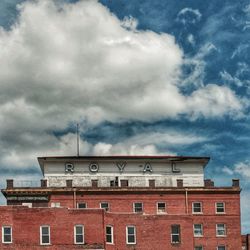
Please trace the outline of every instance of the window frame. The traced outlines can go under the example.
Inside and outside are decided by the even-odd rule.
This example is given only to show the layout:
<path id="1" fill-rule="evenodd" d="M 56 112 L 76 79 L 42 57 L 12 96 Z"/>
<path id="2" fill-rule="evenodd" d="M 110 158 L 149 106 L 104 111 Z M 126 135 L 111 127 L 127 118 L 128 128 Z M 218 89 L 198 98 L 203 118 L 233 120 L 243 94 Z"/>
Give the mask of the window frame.
<path id="1" fill-rule="evenodd" d="M 133 202 L 133 212 L 136 213 L 143 213 L 143 202 Z M 136 204 L 141 204 L 141 211 L 137 211 L 135 210 L 139 208 L 136 208 Z"/>
<path id="2" fill-rule="evenodd" d="M 2 226 L 2 243 L 5 244 L 12 244 L 13 243 L 12 234 L 12 226 L 6 225 L 4 226 Z M 5 228 L 10 228 L 10 234 L 8 234 L 6 235 L 4 231 L 4 229 L 7 229 Z M 5 241 L 4 237 L 8 235 L 10 235 L 10 241 Z"/>
<path id="3" fill-rule="evenodd" d="M 77 209 L 86 209 L 87 207 L 87 203 L 85 202 L 78 202 L 77 205 Z M 80 204 L 85 204 L 85 207 L 84 208 L 80 208 L 79 205 Z"/>
<path id="4" fill-rule="evenodd" d="M 48 225 L 41 225 L 40 228 L 40 245 L 51 245 L 51 238 L 50 235 L 51 237 L 50 230 L 50 226 Z M 48 235 L 43 235 L 42 228 L 46 228 L 44 227 L 48 228 L 48 230 L 49 242 L 47 243 L 43 243 L 43 236 L 47 236 Z"/>
<path id="5" fill-rule="evenodd" d="M 106 242 L 108 244 L 114 244 L 114 230 L 112 225 L 106 225 L 106 229 L 105 227 L 106 232 L 105 230 Z M 111 242 L 107 241 L 107 235 L 110 235 L 111 237 Z M 107 234 L 107 228 L 111 228 L 111 234 Z"/>
<path id="6" fill-rule="evenodd" d="M 227 235 L 226 224 L 224 223 L 217 223 L 216 226 L 216 237 L 226 237 Z M 224 234 L 222 235 L 218 234 L 219 229 L 218 231 L 218 225 L 224 225 Z"/>
<path id="7" fill-rule="evenodd" d="M 192 214 L 203 214 L 203 206 L 202 202 L 196 201 L 194 202 L 192 202 Z M 194 211 L 195 205 L 196 204 L 200 203 L 198 204 L 200 204 L 200 212 L 198 212 Z"/>
<path id="8" fill-rule="evenodd" d="M 225 206 L 225 202 L 216 202 L 215 205 L 215 210 L 216 214 L 225 214 L 226 213 L 225 210 L 226 212 Z M 218 209 L 217 204 L 223 204 L 223 212 L 218 212 Z"/>
<path id="9" fill-rule="evenodd" d="M 203 250 L 203 246 L 201 245 L 197 246 L 195 246 L 194 249 L 195 250 Z M 200 249 L 198 249 L 198 248 L 199 248 Z"/>
<path id="10" fill-rule="evenodd" d="M 61 203 L 59 202 L 51 202 L 51 208 L 60 208 L 61 207 Z"/>
<path id="11" fill-rule="evenodd" d="M 167 213 L 166 209 L 167 211 L 166 206 L 166 202 L 157 202 L 156 206 L 157 208 L 157 214 L 166 214 Z M 159 204 L 164 204 L 165 208 L 164 206 L 164 211 L 160 211 L 159 208 Z"/>
<path id="12" fill-rule="evenodd" d="M 74 224 L 74 244 L 79 245 L 80 245 L 84 244 L 85 240 L 84 233 L 84 225 L 80 224 L 76 224 L 75 226 Z M 81 237 L 82 235 L 82 241 L 81 242 L 77 242 L 77 237 L 76 236 L 81 234 L 76 234 L 76 229 L 77 227 L 81 227 L 82 231 Z"/>
<path id="13" fill-rule="evenodd" d="M 109 211 L 110 211 L 110 206 L 109 202 L 103 201 L 101 202 L 100 203 L 100 208 L 105 210 L 106 212 Z M 102 205 L 103 204 L 107 204 L 108 206 L 103 208 Z"/>
<path id="14" fill-rule="evenodd" d="M 193 223 L 193 233 L 194 237 L 203 237 L 204 232 L 203 231 L 203 224 L 199 223 L 195 223 L 194 225 Z M 201 226 L 200 231 L 201 229 L 201 234 L 195 234 L 195 226 L 196 226 L 199 225 Z"/>
<path id="15" fill-rule="evenodd" d="M 171 244 L 180 244 L 181 242 L 181 228 L 180 224 L 172 224 L 171 227 Z M 178 232 L 179 230 L 178 234 L 177 233 L 173 233 L 173 228 L 174 226 L 178 226 Z M 179 238 L 179 241 L 173 241 L 173 236 L 174 236 L 177 235 L 178 235 Z"/>
<path id="16" fill-rule="evenodd" d="M 126 244 L 131 245 L 135 245 L 136 243 L 136 226 L 132 225 L 127 225 L 126 228 Z M 128 228 L 130 228 L 130 227 L 134 229 L 134 234 L 128 234 Z M 134 242 L 129 242 L 129 236 L 132 235 L 134 236 Z"/>
<path id="17" fill-rule="evenodd" d="M 225 245 L 218 245 L 217 248 L 217 250 L 219 250 L 219 247 L 224 247 L 224 250 L 226 250 L 227 249 Z"/>

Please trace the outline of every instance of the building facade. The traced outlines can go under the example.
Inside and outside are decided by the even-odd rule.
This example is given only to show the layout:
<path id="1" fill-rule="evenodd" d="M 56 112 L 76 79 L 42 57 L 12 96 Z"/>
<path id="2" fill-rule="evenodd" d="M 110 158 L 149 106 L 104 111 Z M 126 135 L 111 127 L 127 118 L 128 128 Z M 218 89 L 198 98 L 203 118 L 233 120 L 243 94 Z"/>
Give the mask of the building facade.
<path id="1" fill-rule="evenodd" d="M 240 193 L 239 180 L 234 179 L 231 187 L 215 187 L 213 181 L 204 179 L 204 169 L 209 161 L 209 157 L 185 157 L 157 156 L 153 157 L 141 156 L 107 156 L 105 157 L 40 157 L 38 160 L 44 177 L 41 181 L 40 187 L 24 187 L 16 186 L 14 180 L 7 180 L 7 187 L 1 191 L 7 199 L 7 206 L 0 207 L 0 217 L 2 240 L 0 244 L 0 249 L 81 249 L 132 250 L 170 250 L 174 249 L 191 250 L 231 250 L 242 249 L 240 215 Z"/>

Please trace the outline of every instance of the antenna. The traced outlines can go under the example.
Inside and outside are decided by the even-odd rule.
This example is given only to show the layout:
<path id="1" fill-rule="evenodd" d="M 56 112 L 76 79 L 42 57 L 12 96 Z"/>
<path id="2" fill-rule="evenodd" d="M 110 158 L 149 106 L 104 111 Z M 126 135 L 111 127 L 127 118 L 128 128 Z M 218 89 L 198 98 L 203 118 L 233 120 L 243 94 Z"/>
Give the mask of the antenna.
<path id="1" fill-rule="evenodd" d="M 79 125 L 77 122 L 77 132 L 76 130 L 77 134 L 77 155 L 79 158 Z"/>

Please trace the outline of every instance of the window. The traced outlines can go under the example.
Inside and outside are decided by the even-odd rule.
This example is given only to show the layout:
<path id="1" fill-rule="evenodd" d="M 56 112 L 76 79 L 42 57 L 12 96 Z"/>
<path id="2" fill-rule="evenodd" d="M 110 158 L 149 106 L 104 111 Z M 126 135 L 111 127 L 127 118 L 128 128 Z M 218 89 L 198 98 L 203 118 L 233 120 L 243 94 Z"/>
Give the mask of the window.
<path id="1" fill-rule="evenodd" d="M 203 250 L 203 246 L 195 246 L 194 250 Z"/>
<path id="2" fill-rule="evenodd" d="M 75 225 L 74 230 L 74 243 L 77 244 L 84 244 L 84 229 L 83 225 Z"/>
<path id="3" fill-rule="evenodd" d="M 202 213 L 202 203 L 200 202 L 193 202 L 192 205 L 192 212 L 195 213 Z"/>
<path id="4" fill-rule="evenodd" d="M 42 226 L 40 228 L 40 244 L 43 245 L 49 245 L 50 243 L 50 227 L 46 225 Z"/>
<path id="5" fill-rule="evenodd" d="M 83 202 L 79 202 L 77 205 L 77 206 L 79 209 L 83 209 L 87 208 L 87 204 Z"/>
<path id="6" fill-rule="evenodd" d="M 10 226 L 3 226 L 2 229 L 2 242 L 5 243 L 12 243 L 12 227 Z"/>
<path id="7" fill-rule="evenodd" d="M 50 206 L 55 208 L 56 206 L 56 208 L 60 207 L 60 202 L 53 202 L 50 204 L 52 205 Z"/>
<path id="8" fill-rule="evenodd" d="M 133 205 L 134 212 L 137 213 L 143 212 L 143 204 L 140 202 L 135 202 Z"/>
<path id="9" fill-rule="evenodd" d="M 100 208 L 104 209 L 105 211 L 109 211 L 109 203 L 107 202 L 101 202 L 100 204 Z"/>
<path id="10" fill-rule="evenodd" d="M 176 243 L 180 243 L 180 225 L 171 225 L 171 243 L 176 244 Z"/>
<path id="11" fill-rule="evenodd" d="M 216 205 L 216 213 L 225 213 L 225 203 L 221 202 L 217 202 Z"/>
<path id="12" fill-rule="evenodd" d="M 157 213 L 165 213 L 166 211 L 166 203 L 162 202 L 158 202 L 157 205 Z"/>
<path id="13" fill-rule="evenodd" d="M 110 244 L 113 244 L 113 227 L 109 225 L 107 226 L 106 227 L 106 242 Z"/>
<path id="14" fill-rule="evenodd" d="M 226 250 L 226 247 L 224 246 L 219 246 L 218 245 L 217 250 Z"/>
<path id="15" fill-rule="evenodd" d="M 194 228 L 193 226 L 194 231 L 194 235 L 195 237 L 199 237 L 203 236 L 203 225 L 201 224 L 194 224 Z"/>
<path id="16" fill-rule="evenodd" d="M 136 230 L 135 226 L 127 226 L 126 229 L 126 240 L 127 244 L 136 244 Z"/>
<path id="17" fill-rule="evenodd" d="M 225 224 L 216 224 L 216 236 L 226 236 L 226 228 Z"/>

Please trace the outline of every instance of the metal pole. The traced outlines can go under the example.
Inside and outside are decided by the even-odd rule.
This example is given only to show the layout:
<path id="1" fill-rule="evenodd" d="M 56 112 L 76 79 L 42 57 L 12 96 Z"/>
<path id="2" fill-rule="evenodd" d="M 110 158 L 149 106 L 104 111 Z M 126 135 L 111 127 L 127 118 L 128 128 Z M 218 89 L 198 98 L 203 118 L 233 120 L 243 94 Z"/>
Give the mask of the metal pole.
<path id="1" fill-rule="evenodd" d="M 77 122 L 77 155 L 79 158 L 79 125 Z"/>

